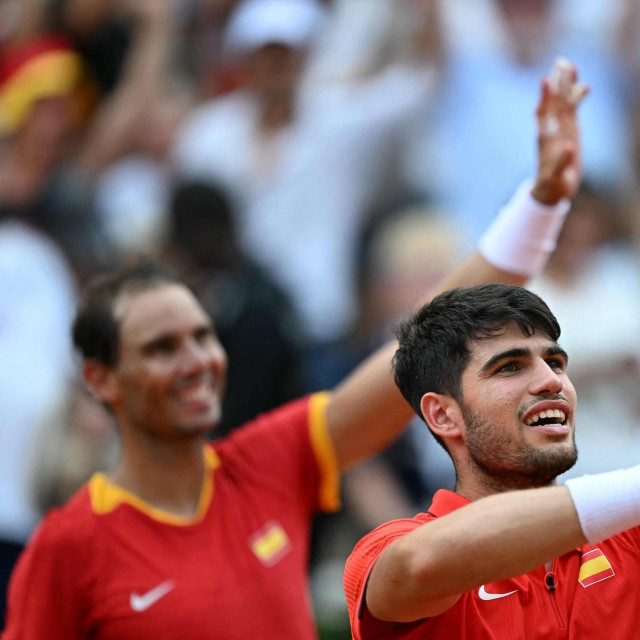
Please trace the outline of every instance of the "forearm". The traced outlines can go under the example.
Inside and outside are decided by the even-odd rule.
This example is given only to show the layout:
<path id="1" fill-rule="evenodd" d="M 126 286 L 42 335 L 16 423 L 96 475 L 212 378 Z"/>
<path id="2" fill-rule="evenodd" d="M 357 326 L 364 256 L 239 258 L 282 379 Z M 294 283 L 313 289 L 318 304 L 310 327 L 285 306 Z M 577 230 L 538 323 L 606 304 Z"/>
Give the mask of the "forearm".
<path id="1" fill-rule="evenodd" d="M 374 616 L 384 620 L 405 622 L 439 614 L 451 607 L 462 593 L 484 584 L 524 574 L 586 543 L 594 544 L 640 524 L 640 466 L 568 480 L 567 485 L 502 493 L 481 499 L 422 526 L 393 543 L 381 553 L 373 569 L 367 588 L 367 605 Z"/>
<path id="2" fill-rule="evenodd" d="M 439 614 L 454 604 L 459 595 L 481 585 L 526 573 L 586 542 L 569 490 L 563 486 L 505 493 L 487 497 L 424 525 L 390 545 L 380 556 L 374 567 L 367 589 L 367 605 L 373 615 L 383 620 L 408 621 Z"/>
<path id="3" fill-rule="evenodd" d="M 361 460 L 381 451 L 399 435 L 414 414 L 411 408 L 403 398 L 393 379 L 392 370 L 392 361 L 397 345 L 393 340 L 374 353 L 335 389 L 327 409 L 327 418 L 339 467 L 343 470 Z"/>
<path id="4" fill-rule="evenodd" d="M 82 155 L 82 163 L 93 171 L 98 171 L 113 161 L 127 149 L 141 121 L 159 98 L 160 88 L 165 77 L 173 36 L 173 30 L 166 0 L 158 0 L 158 8 L 153 14 L 139 18 L 134 30 L 134 36 L 130 51 L 125 62 L 119 83 L 113 93 L 101 108 L 89 133 Z"/>

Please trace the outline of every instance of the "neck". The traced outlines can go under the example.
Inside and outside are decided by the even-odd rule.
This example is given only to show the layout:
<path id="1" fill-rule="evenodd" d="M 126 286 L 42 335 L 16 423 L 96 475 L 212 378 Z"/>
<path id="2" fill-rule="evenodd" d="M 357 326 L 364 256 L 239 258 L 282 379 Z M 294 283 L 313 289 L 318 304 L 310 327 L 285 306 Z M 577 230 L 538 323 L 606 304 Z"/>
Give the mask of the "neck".
<path id="1" fill-rule="evenodd" d="M 121 459 L 109 475 L 110 481 L 132 493 L 154 507 L 182 517 L 192 517 L 196 515 L 203 483 L 205 469 L 203 452 L 204 438 L 196 438 L 182 442 L 145 439 L 144 443 L 124 435 Z"/>
<path id="2" fill-rule="evenodd" d="M 477 468 L 470 466 L 474 463 L 469 463 L 466 469 L 462 469 L 456 463 L 456 483 L 455 492 L 470 500 L 474 501 L 487 496 L 515 490 L 522 490 L 556 485 L 556 476 L 550 479 L 541 477 L 536 479 L 519 473 L 506 470 L 501 474 L 488 474 Z"/>

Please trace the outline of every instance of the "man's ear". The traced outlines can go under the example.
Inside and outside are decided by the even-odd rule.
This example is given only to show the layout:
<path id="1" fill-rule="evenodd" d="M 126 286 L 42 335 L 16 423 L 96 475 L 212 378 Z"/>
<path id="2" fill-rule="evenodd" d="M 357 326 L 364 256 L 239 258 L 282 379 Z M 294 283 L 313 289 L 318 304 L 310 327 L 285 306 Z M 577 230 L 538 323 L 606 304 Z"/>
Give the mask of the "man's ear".
<path id="1" fill-rule="evenodd" d="M 458 437 L 462 434 L 462 426 L 463 424 L 462 413 L 456 400 L 449 395 L 430 392 L 423 395 L 420 406 L 422 415 L 431 431 L 445 440 Z"/>
<path id="2" fill-rule="evenodd" d="M 89 359 L 84 362 L 83 367 L 83 374 L 90 391 L 94 398 L 100 402 L 110 405 L 116 401 L 119 395 L 119 385 L 113 369 L 94 359 Z"/>

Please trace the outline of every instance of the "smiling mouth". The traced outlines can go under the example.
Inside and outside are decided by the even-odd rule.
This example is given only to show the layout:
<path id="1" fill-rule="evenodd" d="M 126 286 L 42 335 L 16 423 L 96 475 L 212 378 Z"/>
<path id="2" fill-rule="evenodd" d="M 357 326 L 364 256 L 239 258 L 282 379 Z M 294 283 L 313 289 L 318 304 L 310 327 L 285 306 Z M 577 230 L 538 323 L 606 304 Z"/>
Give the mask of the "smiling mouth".
<path id="1" fill-rule="evenodd" d="M 209 378 L 205 378 L 193 383 L 186 385 L 174 391 L 174 396 L 178 402 L 186 406 L 196 406 L 200 407 L 207 406 L 215 402 L 217 395 L 217 388 L 213 381 Z"/>
<path id="2" fill-rule="evenodd" d="M 541 411 L 530 416 L 523 422 L 528 426 L 565 425 L 567 417 L 564 411 L 557 409 L 549 409 L 551 410 Z"/>
<path id="3" fill-rule="evenodd" d="M 208 387 L 202 386 L 194 389 L 180 393 L 180 400 L 187 403 L 200 402 L 206 401 L 212 398 L 213 394 L 212 390 Z"/>

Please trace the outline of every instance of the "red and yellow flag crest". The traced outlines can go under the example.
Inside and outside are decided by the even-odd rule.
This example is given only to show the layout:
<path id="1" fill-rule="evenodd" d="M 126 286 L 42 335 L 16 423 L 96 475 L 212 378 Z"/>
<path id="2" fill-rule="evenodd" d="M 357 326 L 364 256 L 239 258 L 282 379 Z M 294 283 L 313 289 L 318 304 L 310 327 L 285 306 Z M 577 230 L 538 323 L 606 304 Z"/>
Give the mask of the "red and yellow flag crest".
<path id="1" fill-rule="evenodd" d="M 272 566 L 284 557 L 291 549 L 291 542 L 284 529 L 277 521 L 270 521 L 260 529 L 253 534 L 250 539 L 250 546 L 255 555 L 259 558 L 262 563 L 267 566 Z"/>
<path id="2" fill-rule="evenodd" d="M 613 568 L 603 552 L 597 548 L 583 553 L 581 561 L 578 579 L 579 583 L 585 588 L 603 580 L 616 576 Z"/>

